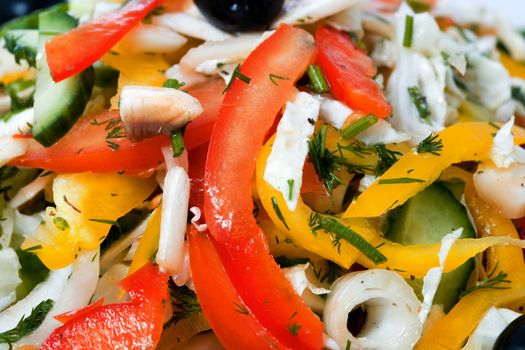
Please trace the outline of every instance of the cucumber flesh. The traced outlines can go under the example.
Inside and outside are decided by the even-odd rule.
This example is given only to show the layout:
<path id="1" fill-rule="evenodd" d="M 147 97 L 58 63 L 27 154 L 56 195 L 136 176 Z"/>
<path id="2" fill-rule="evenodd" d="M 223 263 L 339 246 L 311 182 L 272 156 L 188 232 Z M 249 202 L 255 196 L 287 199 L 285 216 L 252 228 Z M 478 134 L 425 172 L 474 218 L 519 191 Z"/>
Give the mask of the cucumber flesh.
<path id="1" fill-rule="evenodd" d="M 458 228 L 463 228 L 462 238 L 476 238 L 475 232 L 470 222 L 465 208 L 445 185 L 440 183 L 435 183 L 409 200 L 402 206 L 389 213 L 386 237 L 392 241 L 406 245 L 438 243 L 445 235 Z M 475 267 L 475 262 L 473 257 L 456 269 L 448 273 L 443 274 L 437 293 L 434 299 L 434 304 L 442 304 L 446 313 L 458 302 L 460 293 L 464 290 Z M 421 280 L 413 279 L 408 281 L 419 296 L 422 283 Z"/>
<path id="2" fill-rule="evenodd" d="M 47 147 L 54 144 L 68 132 L 83 113 L 87 103 L 90 98 L 94 82 L 94 73 L 91 67 L 59 83 L 55 83 L 52 78 L 47 63 L 44 50 L 45 42 L 54 36 L 68 31 L 76 27 L 78 23 L 76 19 L 62 12 L 52 11 L 39 14 L 39 50 L 42 54 L 37 66 L 38 70 L 35 97 L 35 123 L 33 127 L 33 136 L 38 142 Z"/>

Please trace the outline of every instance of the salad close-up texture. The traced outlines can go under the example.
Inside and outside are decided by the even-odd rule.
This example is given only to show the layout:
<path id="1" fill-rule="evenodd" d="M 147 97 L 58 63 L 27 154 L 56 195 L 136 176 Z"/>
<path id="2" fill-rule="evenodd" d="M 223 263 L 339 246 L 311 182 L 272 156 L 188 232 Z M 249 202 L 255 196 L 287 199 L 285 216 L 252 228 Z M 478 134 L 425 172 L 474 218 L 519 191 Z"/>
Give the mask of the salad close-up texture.
<path id="1" fill-rule="evenodd" d="M 503 0 L 499 2 L 438 0 L 130 0 L 2 1 L 0 19 L 0 350 L 292 349 L 369 350 L 525 350 L 525 1 Z"/>

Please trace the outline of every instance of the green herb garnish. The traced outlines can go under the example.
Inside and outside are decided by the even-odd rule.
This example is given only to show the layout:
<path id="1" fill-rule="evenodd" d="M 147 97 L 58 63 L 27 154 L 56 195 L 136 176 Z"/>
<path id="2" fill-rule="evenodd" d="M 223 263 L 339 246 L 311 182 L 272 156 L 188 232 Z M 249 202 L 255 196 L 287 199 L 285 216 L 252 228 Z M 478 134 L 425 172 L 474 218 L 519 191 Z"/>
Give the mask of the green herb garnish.
<path id="1" fill-rule="evenodd" d="M 511 89 L 511 98 L 517 101 L 525 107 L 525 94 L 521 87 L 517 86 L 512 86 Z"/>
<path id="2" fill-rule="evenodd" d="M 55 217 L 53 220 L 54 225 L 59 229 L 59 230 L 64 231 L 68 230 L 70 227 L 69 222 L 68 224 L 67 220 L 62 217 Z"/>
<path id="3" fill-rule="evenodd" d="M 294 179 L 289 179 L 287 180 L 288 188 L 288 198 L 290 201 L 294 198 L 293 197 Z"/>
<path id="4" fill-rule="evenodd" d="M 430 134 L 430 135 L 419 143 L 416 148 L 417 153 L 421 154 L 422 153 L 431 153 L 431 154 L 439 156 L 443 148 L 443 143 L 442 141 L 437 134 Z"/>
<path id="5" fill-rule="evenodd" d="M 460 299 L 461 298 L 468 294 L 477 290 L 484 289 L 510 289 L 510 286 L 503 286 L 500 284 L 508 284 L 512 282 L 506 279 L 508 274 L 502 271 L 499 272 L 495 277 L 491 277 L 494 271 L 486 277 L 476 283 L 476 285 L 463 291 L 460 295 Z"/>
<path id="6" fill-rule="evenodd" d="M 163 87 L 168 88 L 172 88 L 178 90 L 186 85 L 184 82 L 180 82 L 176 79 L 168 79 L 163 83 Z"/>
<path id="7" fill-rule="evenodd" d="M 227 85 L 223 91 L 223 94 L 227 92 L 231 86 L 233 82 L 236 78 L 247 84 L 250 84 L 251 80 L 252 79 L 244 75 L 240 72 L 240 64 L 236 66 L 233 72 L 230 80 Z"/>
<path id="8" fill-rule="evenodd" d="M 414 86 L 407 89 L 412 101 L 416 108 L 420 117 L 425 123 L 430 124 L 430 115 L 431 115 L 426 98 L 427 97 L 423 96 L 419 88 Z"/>
<path id="9" fill-rule="evenodd" d="M 374 148 L 378 157 L 378 161 L 375 170 L 375 175 L 379 177 L 385 173 L 392 166 L 398 161 L 398 156 L 403 155 L 399 152 L 388 149 L 385 145 L 376 145 Z"/>
<path id="10" fill-rule="evenodd" d="M 278 86 L 278 84 L 276 80 L 290 80 L 290 78 L 284 76 L 280 76 L 275 74 L 271 74 L 269 75 L 269 79 L 274 85 Z"/>
<path id="11" fill-rule="evenodd" d="M 346 140 L 354 137 L 367 129 L 378 122 L 378 117 L 373 114 L 369 114 L 353 122 L 343 129 L 341 132 L 342 137 Z"/>
<path id="12" fill-rule="evenodd" d="M 409 48 L 412 46 L 413 34 L 413 30 L 414 20 L 413 16 L 408 15 L 406 16 L 405 25 L 405 29 L 403 41 L 403 46 Z"/>
<path id="13" fill-rule="evenodd" d="M 426 181 L 421 179 L 411 178 L 393 178 L 391 179 L 383 179 L 378 181 L 379 186 L 380 185 L 399 184 L 419 183 L 425 183 Z"/>
<path id="14" fill-rule="evenodd" d="M 170 142 L 172 149 L 174 158 L 178 157 L 184 152 L 185 148 L 184 140 L 183 138 L 185 130 L 185 127 L 178 129 L 172 131 L 170 137 Z"/>
<path id="15" fill-rule="evenodd" d="M 35 330 L 41 325 L 54 304 L 54 300 L 48 299 L 39 303 L 36 307 L 32 309 L 29 317 L 23 316 L 18 323 L 13 329 L 0 333 L 0 343 L 7 343 L 12 349 L 12 344 L 31 333 Z"/>
<path id="16" fill-rule="evenodd" d="M 195 293 L 187 287 L 185 286 L 180 287 L 175 284 L 171 278 L 170 278 L 168 282 L 169 292 L 171 299 L 173 307 L 173 314 L 169 321 L 164 325 L 164 328 L 167 328 L 168 326 L 181 320 L 187 318 L 196 314 L 202 313 L 202 309 L 198 300 Z"/>
<path id="17" fill-rule="evenodd" d="M 272 206 L 273 208 L 275 213 L 279 219 L 288 230 L 289 230 L 289 228 L 279 207 L 276 199 L 274 197 L 271 198 Z"/>
<path id="18" fill-rule="evenodd" d="M 329 86 L 322 71 L 320 67 L 316 65 L 310 65 L 309 67 L 308 65 L 307 73 L 309 77 L 312 87 L 313 90 L 317 93 L 325 93 L 329 91 Z"/>

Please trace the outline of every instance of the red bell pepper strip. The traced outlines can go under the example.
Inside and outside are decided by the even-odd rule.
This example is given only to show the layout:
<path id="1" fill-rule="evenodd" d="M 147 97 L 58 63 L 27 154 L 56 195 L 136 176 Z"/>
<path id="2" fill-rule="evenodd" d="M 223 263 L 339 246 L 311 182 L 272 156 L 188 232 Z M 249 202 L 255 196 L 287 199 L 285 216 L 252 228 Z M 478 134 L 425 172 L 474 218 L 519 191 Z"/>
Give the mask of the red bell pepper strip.
<path id="1" fill-rule="evenodd" d="M 298 349 L 321 349 L 323 342 L 322 324 L 294 291 L 269 253 L 268 244 L 264 234 L 258 226 L 252 214 L 253 204 L 251 191 L 256 159 L 266 135 L 281 108 L 292 98 L 294 91 L 294 82 L 302 76 L 314 57 L 315 49 L 312 37 L 305 31 L 282 24 L 274 34 L 257 47 L 240 67 L 240 73 L 251 80 L 249 84 L 236 78 L 227 91 L 211 138 L 206 166 L 204 206 L 206 220 L 211 234 L 215 240 L 218 253 L 229 277 L 244 303 L 262 325 L 286 347 Z M 277 76 L 281 79 L 270 79 Z"/>
<path id="2" fill-rule="evenodd" d="M 223 267 L 213 243 L 206 232 L 200 233 L 192 226 L 188 235 L 189 243 L 192 276 L 197 296 L 205 316 L 217 337 L 225 348 L 234 350 L 284 348 L 257 320 L 240 298 Z"/>
<path id="3" fill-rule="evenodd" d="M 46 340 L 42 346 L 41 350 L 94 349 L 154 349 L 160 338 L 163 322 L 165 304 L 168 300 L 167 285 L 168 275 L 159 271 L 158 267 L 148 263 L 139 270 L 120 282 L 120 286 L 130 294 L 131 302 L 107 305 L 96 308 L 89 306 L 76 312 L 76 316 L 66 315 L 70 320 L 56 329 Z"/>
<path id="4" fill-rule="evenodd" d="M 64 173 L 74 173 L 91 171 L 98 172 L 115 172 L 124 171 L 129 174 L 135 174 L 145 172 L 156 168 L 164 159 L 161 151 L 161 147 L 169 144 L 169 138 L 161 136 L 145 140 L 136 144 L 131 143 L 125 135 L 118 111 L 108 111 L 100 114 L 82 117 L 68 133 L 54 145 L 47 149 L 34 140 L 28 140 L 28 148 L 26 154 L 12 161 L 11 165 L 37 168 Z M 109 136 L 111 132 L 113 136 Z"/>
<path id="5" fill-rule="evenodd" d="M 117 11 L 106 15 L 66 33 L 57 36 L 48 41 L 45 46 L 46 55 L 51 74 L 55 82 L 59 82 L 69 77 L 86 69 L 103 56 L 149 13 L 155 8 L 163 3 L 164 0 L 132 0 Z"/>
<path id="6" fill-rule="evenodd" d="M 349 37 L 343 33 L 335 29 L 324 26 L 317 28 L 316 35 L 316 41 L 319 51 L 317 58 L 317 63 L 321 68 L 330 86 L 332 94 L 338 99 L 346 104 L 353 109 L 367 114 L 372 113 L 379 117 L 385 118 L 392 114 L 392 108 L 385 98 L 380 88 L 373 79 L 376 73 L 376 69 L 373 64 L 372 60 L 363 52 L 354 47 Z"/>
<path id="7" fill-rule="evenodd" d="M 54 316 L 55 319 L 64 324 L 85 315 L 87 315 L 97 309 L 102 307 L 104 303 L 104 299 L 102 298 L 94 303 L 89 305 L 82 308 L 71 311 L 58 315 Z"/>

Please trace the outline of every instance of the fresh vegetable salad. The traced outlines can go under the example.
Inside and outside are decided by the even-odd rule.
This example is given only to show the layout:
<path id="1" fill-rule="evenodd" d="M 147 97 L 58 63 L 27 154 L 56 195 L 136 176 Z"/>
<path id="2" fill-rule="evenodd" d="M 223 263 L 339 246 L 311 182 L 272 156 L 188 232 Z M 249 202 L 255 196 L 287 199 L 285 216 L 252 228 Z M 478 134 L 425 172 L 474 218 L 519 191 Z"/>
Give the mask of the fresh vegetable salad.
<path id="1" fill-rule="evenodd" d="M 2 24 L 0 58 L 0 349 L 353 349 L 524 349 L 525 340 L 525 265 L 524 261 L 525 199 L 525 121 L 525 37 L 496 11 L 428 0 L 261 0 L 257 1 L 157 0 L 72 0 Z"/>

